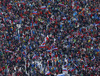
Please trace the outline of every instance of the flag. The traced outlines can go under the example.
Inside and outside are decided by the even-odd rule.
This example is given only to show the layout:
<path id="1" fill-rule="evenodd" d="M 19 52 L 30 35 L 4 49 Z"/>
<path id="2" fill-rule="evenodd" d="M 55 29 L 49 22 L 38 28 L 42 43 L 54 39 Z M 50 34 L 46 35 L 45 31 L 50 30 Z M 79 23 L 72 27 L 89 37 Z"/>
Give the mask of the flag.
<path id="1" fill-rule="evenodd" d="M 54 46 L 54 42 L 50 47 L 49 50 L 58 50 L 58 48 Z"/>
<path id="2" fill-rule="evenodd" d="M 45 48 L 45 45 L 40 45 L 39 48 Z"/>
<path id="3" fill-rule="evenodd" d="M 72 73 L 74 70 L 74 68 L 72 68 L 71 71 Z"/>
<path id="4" fill-rule="evenodd" d="M 59 3 L 58 5 L 60 6 L 64 6 L 64 4 Z"/>
<path id="5" fill-rule="evenodd" d="M 40 56 L 44 56 L 43 52 Z"/>
<path id="6" fill-rule="evenodd" d="M 49 39 L 49 36 L 47 34 L 47 38 L 46 36 L 43 42 L 39 47 L 40 48 L 45 48 L 46 41 L 50 40 Z"/>
<path id="7" fill-rule="evenodd" d="M 13 61 L 14 60 L 14 56 L 12 55 L 10 60 Z"/>
<path id="8" fill-rule="evenodd" d="M 75 65 L 76 68 L 78 68 L 78 65 Z"/>
<path id="9" fill-rule="evenodd" d="M 66 67 L 67 67 L 67 63 L 66 65 L 63 66 Z"/>
<path id="10" fill-rule="evenodd" d="M 31 40 L 31 36 L 29 39 L 29 43 Z"/>
<path id="11" fill-rule="evenodd" d="M 85 67 L 88 67 L 88 65 L 85 65 Z"/>
<path id="12" fill-rule="evenodd" d="M 46 6 L 41 6 L 41 9 L 46 9 Z"/>
<path id="13" fill-rule="evenodd" d="M 74 68 L 72 68 L 70 69 L 68 70 L 72 72 L 74 71 Z"/>
<path id="14" fill-rule="evenodd" d="M 52 49 L 55 50 L 57 51 L 59 49 L 56 47 Z"/>
<path id="15" fill-rule="evenodd" d="M 59 74 L 56 76 L 65 76 L 65 74 Z"/>
<path id="16" fill-rule="evenodd" d="M 93 62 L 95 59 L 95 55 L 92 60 Z"/>
<path id="17" fill-rule="evenodd" d="M 67 72 L 68 70 L 66 68 L 62 68 L 64 69 L 62 70 Z"/>
<path id="18" fill-rule="evenodd" d="M 34 59 L 38 56 L 35 55 L 31 58 Z"/>
<path id="19" fill-rule="evenodd" d="M 54 48 L 55 47 L 54 44 L 54 42 L 50 47 L 50 48 Z"/>
<path id="20" fill-rule="evenodd" d="M 50 48 L 46 51 L 50 52 L 51 50 L 51 48 Z"/>
<path id="21" fill-rule="evenodd" d="M 45 43 L 45 41 L 38 47 L 41 48 L 45 48 L 46 41 Z"/>
<path id="22" fill-rule="evenodd" d="M 48 71 L 46 74 L 46 75 L 50 75 L 52 73 Z"/>
<path id="23" fill-rule="evenodd" d="M 50 48 L 49 47 L 47 51 L 50 52 L 52 49 L 53 45 L 51 45 Z"/>
<path id="24" fill-rule="evenodd" d="M 61 18 L 64 20 L 66 20 L 66 17 Z"/>
<path id="25" fill-rule="evenodd" d="M 37 11 L 34 11 L 33 14 L 37 14 Z"/>
<path id="26" fill-rule="evenodd" d="M 54 46 L 54 42 L 50 47 L 50 49 L 49 47 L 47 51 L 50 52 L 52 49 L 53 51 Z"/>
<path id="27" fill-rule="evenodd" d="M 5 49 L 5 52 L 7 52 L 11 53 L 12 51 Z"/>
<path id="28" fill-rule="evenodd" d="M 49 40 L 49 38 L 48 34 L 46 38 L 45 36 L 45 42 Z"/>
<path id="29" fill-rule="evenodd" d="M 46 43 L 44 40 L 43 43 L 40 45 L 45 45 Z"/>

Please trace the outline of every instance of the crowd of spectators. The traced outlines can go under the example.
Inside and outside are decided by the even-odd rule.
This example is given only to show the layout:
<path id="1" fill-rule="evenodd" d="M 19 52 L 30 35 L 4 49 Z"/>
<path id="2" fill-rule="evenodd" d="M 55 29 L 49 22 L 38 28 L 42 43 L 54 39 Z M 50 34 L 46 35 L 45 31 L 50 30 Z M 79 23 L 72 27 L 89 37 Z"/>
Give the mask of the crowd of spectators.
<path id="1" fill-rule="evenodd" d="M 38 76 L 55 75 L 63 73 L 63 68 L 66 68 L 67 73 L 71 76 L 73 75 L 78 76 L 95 76 L 100 75 L 100 36 L 99 38 L 100 32 L 100 1 L 98 0 L 0 0 L 0 76 Z M 46 47 L 42 47 L 45 45 L 42 45 L 44 41 Z"/>

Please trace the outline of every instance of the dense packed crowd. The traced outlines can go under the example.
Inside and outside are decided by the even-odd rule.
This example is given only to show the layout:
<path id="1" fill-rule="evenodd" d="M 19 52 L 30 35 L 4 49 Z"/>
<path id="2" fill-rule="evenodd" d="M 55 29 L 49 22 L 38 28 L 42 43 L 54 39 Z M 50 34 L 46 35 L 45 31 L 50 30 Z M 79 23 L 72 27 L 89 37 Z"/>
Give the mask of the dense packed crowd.
<path id="1" fill-rule="evenodd" d="M 100 36 L 99 38 L 100 32 L 100 1 L 98 0 L 1 0 L 0 3 L 0 76 L 36 76 L 57 75 L 62 73 L 66 70 L 66 74 L 72 76 L 72 75 L 79 76 L 95 76 L 100 75 L 100 45 Z"/>

